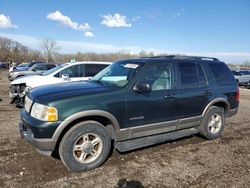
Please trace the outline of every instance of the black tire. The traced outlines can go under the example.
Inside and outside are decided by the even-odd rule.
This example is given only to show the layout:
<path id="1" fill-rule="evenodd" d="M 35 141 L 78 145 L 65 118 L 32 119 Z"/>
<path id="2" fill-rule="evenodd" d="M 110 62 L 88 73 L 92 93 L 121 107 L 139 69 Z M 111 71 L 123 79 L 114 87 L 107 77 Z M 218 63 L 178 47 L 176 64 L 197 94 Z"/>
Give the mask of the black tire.
<path id="1" fill-rule="evenodd" d="M 214 106 L 209 107 L 209 108 L 204 116 L 203 120 L 199 128 L 200 134 L 206 138 L 206 139 L 210 140 L 218 138 L 220 136 L 224 129 L 225 118 L 224 109 L 220 107 Z M 218 126 L 217 130 L 213 132 L 211 127 L 209 125 L 209 121 L 213 118 L 218 117 L 216 116 L 220 116 L 221 120 L 221 122 L 220 126 Z"/>
<path id="2" fill-rule="evenodd" d="M 111 139 L 107 131 L 103 125 L 95 121 L 85 121 L 77 124 L 70 128 L 63 137 L 60 143 L 59 148 L 59 154 L 62 161 L 68 169 L 72 171 L 79 172 L 91 170 L 100 166 L 107 158 L 110 152 L 111 146 Z M 88 163 L 82 163 L 78 161 L 76 155 L 77 155 L 74 150 L 73 152 L 73 147 L 78 140 L 82 138 L 81 136 L 86 135 L 92 135 L 90 134 L 98 136 L 101 141 L 102 142 L 101 147 L 102 148 L 98 155 L 98 156 L 95 160 Z M 91 148 L 93 149 L 92 146 L 83 147 L 90 152 L 88 149 Z M 79 151 L 85 154 L 86 154 L 83 149 Z M 93 157 L 89 152 L 88 156 L 89 157 Z M 84 139 L 83 142 L 85 142 Z M 87 140 L 86 143 L 88 143 Z"/>

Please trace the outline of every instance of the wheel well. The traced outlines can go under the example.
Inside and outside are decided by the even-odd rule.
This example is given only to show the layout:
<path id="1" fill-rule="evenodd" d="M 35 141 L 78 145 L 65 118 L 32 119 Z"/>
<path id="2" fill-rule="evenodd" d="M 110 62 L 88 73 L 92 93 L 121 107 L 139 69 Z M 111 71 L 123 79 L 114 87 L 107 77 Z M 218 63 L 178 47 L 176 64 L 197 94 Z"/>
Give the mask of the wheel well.
<path id="1" fill-rule="evenodd" d="M 85 121 L 90 120 L 98 122 L 104 126 L 107 130 L 112 140 L 115 139 L 115 129 L 113 128 L 111 120 L 105 117 L 101 116 L 86 116 L 88 117 L 83 117 L 75 120 L 73 121 L 64 128 L 59 137 L 57 141 L 54 153 L 56 153 L 55 155 L 57 156 L 59 145 L 63 137 L 69 129 L 78 123 Z"/>
<path id="2" fill-rule="evenodd" d="M 227 115 L 229 110 L 229 106 L 224 102 L 220 101 L 222 102 L 217 102 L 212 105 L 215 106 L 220 107 L 224 109 L 224 114 Z"/>

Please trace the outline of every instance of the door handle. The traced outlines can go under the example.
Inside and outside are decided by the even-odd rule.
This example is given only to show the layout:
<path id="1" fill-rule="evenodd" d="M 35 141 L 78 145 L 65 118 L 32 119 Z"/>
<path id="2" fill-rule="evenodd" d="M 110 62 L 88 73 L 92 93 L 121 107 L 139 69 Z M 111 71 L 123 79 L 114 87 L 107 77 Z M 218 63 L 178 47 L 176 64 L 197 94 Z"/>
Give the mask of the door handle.
<path id="1" fill-rule="evenodd" d="M 208 96 L 212 95 L 212 94 L 211 90 L 206 90 L 202 93 L 205 95 L 209 95 Z"/>
<path id="2" fill-rule="evenodd" d="M 177 97 L 173 94 L 167 94 L 169 95 L 165 95 L 164 98 L 165 99 L 173 99 Z"/>

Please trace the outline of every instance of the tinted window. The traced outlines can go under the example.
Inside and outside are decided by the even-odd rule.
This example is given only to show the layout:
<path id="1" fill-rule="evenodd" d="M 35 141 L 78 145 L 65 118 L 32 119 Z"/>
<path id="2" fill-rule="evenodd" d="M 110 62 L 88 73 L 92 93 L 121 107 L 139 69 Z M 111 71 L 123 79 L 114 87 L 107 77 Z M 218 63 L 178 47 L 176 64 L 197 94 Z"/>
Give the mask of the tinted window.
<path id="1" fill-rule="evenodd" d="M 182 62 L 178 63 L 178 64 L 180 75 L 180 82 L 181 88 L 195 88 L 199 86 L 199 81 L 197 72 L 195 63 L 191 63 Z"/>
<path id="2" fill-rule="evenodd" d="M 234 82 L 234 78 L 231 72 L 227 66 L 223 63 L 209 63 L 209 66 L 212 72 L 217 83 L 220 85 L 232 84 Z"/>
<path id="3" fill-rule="evenodd" d="M 242 75 L 249 75 L 250 73 L 249 71 L 241 71 Z"/>
<path id="4" fill-rule="evenodd" d="M 197 69 L 198 73 L 199 85 L 201 87 L 207 86 L 208 84 L 208 82 L 203 68 L 201 64 L 196 64 Z"/>
<path id="5" fill-rule="evenodd" d="M 31 70 L 36 71 L 41 71 L 46 70 L 46 65 L 38 64 L 34 65 L 32 68 L 31 66 Z"/>
<path id="6" fill-rule="evenodd" d="M 94 64 L 85 64 L 85 75 L 86 77 L 90 77 L 94 76 L 102 70 L 108 66 L 109 65 Z"/>
<path id="7" fill-rule="evenodd" d="M 242 74 L 241 73 L 236 71 L 232 71 L 232 73 L 236 76 L 242 76 Z"/>
<path id="8" fill-rule="evenodd" d="M 51 64 L 47 64 L 46 66 L 46 70 L 48 70 L 55 67 L 55 65 Z"/>
<path id="9" fill-rule="evenodd" d="M 147 83 L 151 86 L 152 91 L 158 90 L 162 90 L 171 89 L 172 87 L 171 77 L 172 79 L 171 73 L 171 69 L 170 64 L 157 64 L 159 65 L 154 65 L 148 68 L 148 69 L 145 73 L 144 77 L 138 82 Z"/>
<path id="10" fill-rule="evenodd" d="M 69 67 L 60 72 L 59 77 L 61 77 L 63 75 L 69 75 L 70 78 L 75 77 L 80 77 L 80 65 L 75 65 L 70 67 Z"/>

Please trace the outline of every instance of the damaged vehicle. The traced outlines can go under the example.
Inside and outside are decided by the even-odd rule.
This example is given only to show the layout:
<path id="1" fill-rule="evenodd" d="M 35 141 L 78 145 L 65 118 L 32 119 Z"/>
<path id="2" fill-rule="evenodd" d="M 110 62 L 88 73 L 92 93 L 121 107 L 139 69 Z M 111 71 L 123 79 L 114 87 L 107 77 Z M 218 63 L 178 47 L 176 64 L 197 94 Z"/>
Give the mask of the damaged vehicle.
<path id="1" fill-rule="evenodd" d="M 11 104 L 15 103 L 18 107 L 22 107 L 24 103 L 24 98 L 26 93 L 33 88 L 35 88 L 41 86 L 59 83 L 65 82 L 82 81 L 90 79 L 93 76 L 111 64 L 110 62 L 98 62 L 88 61 L 84 61 L 82 62 L 68 63 L 59 65 L 45 72 L 40 75 L 26 76 L 19 78 L 18 78 L 11 82 L 11 85 L 9 95 L 11 99 Z"/>

